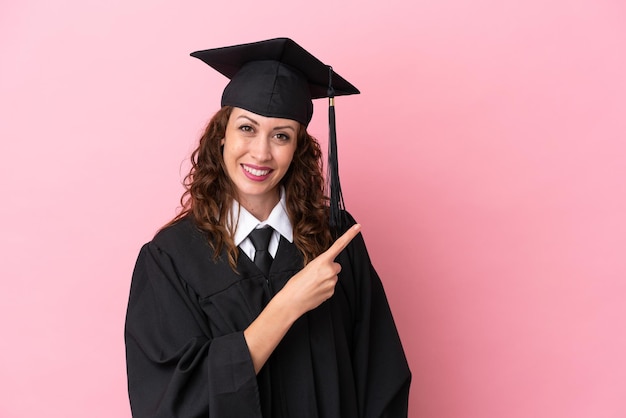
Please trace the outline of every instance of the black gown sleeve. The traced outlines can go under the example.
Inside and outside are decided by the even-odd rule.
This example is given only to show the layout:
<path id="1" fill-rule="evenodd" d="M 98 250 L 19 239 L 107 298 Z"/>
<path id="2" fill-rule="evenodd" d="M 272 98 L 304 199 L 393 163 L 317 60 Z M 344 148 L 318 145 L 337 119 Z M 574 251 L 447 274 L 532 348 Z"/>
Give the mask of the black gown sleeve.
<path id="1" fill-rule="evenodd" d="M 408 414 L 408 402 L 411 373 L 381 281 L 370 260 L 362 235 L 358 235 L 347 248 L 345 254 L 349 260 L 351 273 L 357 278 L 358 305 L 356 311 L 353 340 L 353 366 L 357 388 L 360 415 L 365 418 L 406 418 Z"/>
<path id="2" fill-rule="evenodd" d="M 408 414 L 408 402 L 411 374 L 381 282 L 374 268 L 370 265 L 371 290 L 369 303 L 370 308 L 361 319 L 361 326 L 357 327 L 356 342 L 356 347 L 361 347 L 357 356 L 358 361 L 368 365 L 368 372 L 367 384 L 364 389 L 365 411 L 364 417 L 371 418 L 406 418 Z M 380 382 L 386 382 L 383 386 Z M 364 370 L 360 367 L 356 369 Z"/>
<path id="3" fill-rule="evenodd" d="M 171 418 L 180 417 L 261 417 L 260 399 L 253 364 L 242 332 L 235 332 L 213 338 L 207 325 L 207 319 L 199 305 L 194 291 L 179 275 L 168 254 L 153 244 L 146 244 L 140 252 L 133 275 L 127 312 L 125 332 L 128 385 L 132 413 L 134 418 L 155 417 Z"/>

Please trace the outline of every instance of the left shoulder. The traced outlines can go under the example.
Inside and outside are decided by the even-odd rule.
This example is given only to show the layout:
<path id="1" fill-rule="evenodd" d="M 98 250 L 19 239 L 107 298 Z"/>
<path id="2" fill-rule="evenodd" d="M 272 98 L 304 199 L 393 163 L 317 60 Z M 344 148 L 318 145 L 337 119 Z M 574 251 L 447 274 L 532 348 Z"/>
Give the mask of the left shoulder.
<path id="1" fill-rule="evenodd" d="M 352 240 L 348 245 L 344 251 L 346 253 L 352 258 L 356 257 L 361 258 L 369 259 L 366 246 L 363 237 L 362 233 L 358 233 Z M 341 214 L 342 218 L 342 224 L 338 232 L 337 237 L 342 235 L 351 227 L 357 223 L 356 219 L 346 210 L 342 210 Z"/>
<path id="2" fill-rule="evenodd" d="M 336 231 L 335 231 L 337 236 L 341 236 L 343 234 L 351 227 L 357 223 L 355 219 L 346 209 L 340 211 L 340 224 Z"/>

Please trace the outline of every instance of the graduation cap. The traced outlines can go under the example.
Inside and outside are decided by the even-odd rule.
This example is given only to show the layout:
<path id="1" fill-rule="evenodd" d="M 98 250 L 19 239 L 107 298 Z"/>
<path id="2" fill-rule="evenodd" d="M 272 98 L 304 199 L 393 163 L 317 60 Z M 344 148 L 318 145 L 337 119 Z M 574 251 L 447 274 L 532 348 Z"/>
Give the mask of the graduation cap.
<path id="1" fill-rule="evenodd" d="M 308 127 L 313 113 L 312 99 L 329 97 L 329 132 L 328 173 L 327 180 L 330 197 L 330 225 L 332 229 L 340 230 L 345 222 L 340 213 L 344 206 L 338 172 L 334 101 L 335 96 L 358 94 L 359 90 L 291 39 L 285 37 L 256 42 L 193 52 L 191 56 L 198 58 L 231 80 L 222 94 L 221 105 L 238 107 L 263 116 L 289 119 L 297 121 Z"/>

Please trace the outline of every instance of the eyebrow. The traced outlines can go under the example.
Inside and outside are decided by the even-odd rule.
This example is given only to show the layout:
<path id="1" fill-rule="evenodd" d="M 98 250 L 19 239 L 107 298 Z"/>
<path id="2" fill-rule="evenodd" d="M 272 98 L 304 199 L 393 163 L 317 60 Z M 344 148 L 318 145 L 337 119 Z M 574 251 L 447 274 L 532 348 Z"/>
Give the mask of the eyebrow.
<path id="1" fill-rule="evenodd" d="M 273 131 L 280 130 L 289 129 L 293 131 L 294 132 L 296 132 L 296 130 L 293 126 L 287 125 L 283 126 L 278 126 L 273 128 Z"/>
<path id="2" fill-rule="evenodd" d="M 257 126 L 260 126 L 259 122 L 250 117 L 246 115 L 241 115 L 236 118 L 238 119 L 246 119 L 253 124 Z M 272 131 L 288 129 L 292 130 L 295 134 L 296 130 L 293 126 L 289 125 L 285 125 L 283 126 L 277 126 L 272 129 Z"/>
<path id="3" fill-rule="evenodd" d="M 242 118 L 246 119 L 252 123 L 256 125 L 259 125 L 259 123 L 255 120 L 251 118 L 246 115 L 241 115 L 236 118 L 238 119 L 242 119 Z"/>

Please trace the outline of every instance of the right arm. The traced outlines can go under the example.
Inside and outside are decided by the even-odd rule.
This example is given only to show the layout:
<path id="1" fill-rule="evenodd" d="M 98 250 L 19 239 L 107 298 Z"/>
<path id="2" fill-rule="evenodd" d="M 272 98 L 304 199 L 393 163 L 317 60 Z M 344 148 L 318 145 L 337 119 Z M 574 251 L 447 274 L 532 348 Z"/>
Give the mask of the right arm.
<path id="1" fill-rule="evenodd" d="M 305 313 L 315 308 L 332 296 L 337 282 L 341 266 L 334 261 L 339 254 L 360 231 L 360 225 L 355 224 L 326 251 L 310 262 L 306 267 L 291 278 L 282 290 L 275 295 L 259 315 L 243 333 L 248 346 L 256 374 L 258 373 L 294 322 Z"/>

